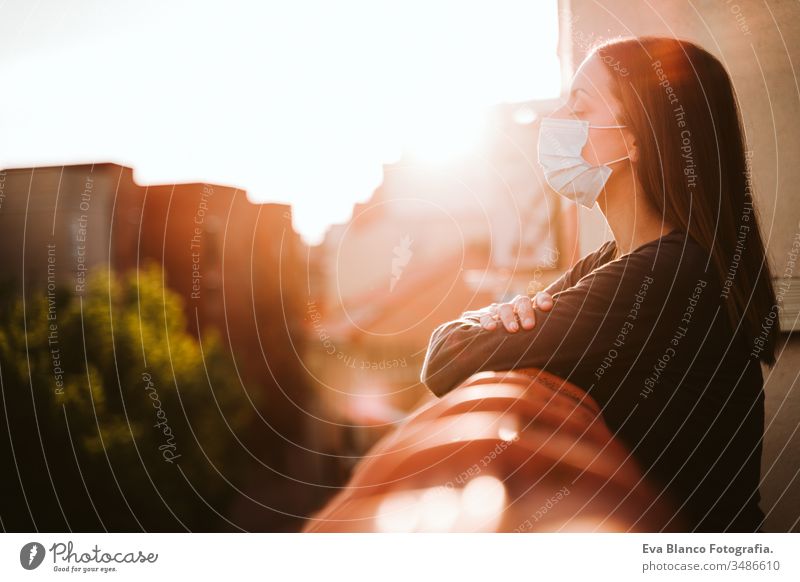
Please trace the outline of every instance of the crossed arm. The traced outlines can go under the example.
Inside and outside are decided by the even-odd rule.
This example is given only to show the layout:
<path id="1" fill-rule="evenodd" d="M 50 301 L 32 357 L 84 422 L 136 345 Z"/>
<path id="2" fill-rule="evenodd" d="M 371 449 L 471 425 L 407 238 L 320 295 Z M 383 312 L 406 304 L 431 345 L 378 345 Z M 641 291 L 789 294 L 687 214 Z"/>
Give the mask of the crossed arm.
<path id="1" fill-rule="evenodd" d="M 545 368 L 567 379 L 580 366 L 595 369 L 606 355 L 611 344 L 609 337 L 615 337 L 622 328 L 634 327 L 631 322 L 625 325 L 631 308 L 644 285 L 645 295 L 654 281 L 652 272 L 653 264 L 644 257 L 630 255 L 625 259 L 611 262 L 594 270 L 569 287 L 554 293 L 552 307 L 548 312 L 534 305 L 536 324 L 534 328 L 510 332 L 503 325 L 487 330 L 482 323 L 483 309 L 465 313 L 458 319 L 441 325 L 432 333 L 420 378 L 435 395 L 442 396 L 475 373 L 488 370 L 509 370 L 528 367 Z M 659 300 L 654 299 L 648 302 L 654 306 Z"/>

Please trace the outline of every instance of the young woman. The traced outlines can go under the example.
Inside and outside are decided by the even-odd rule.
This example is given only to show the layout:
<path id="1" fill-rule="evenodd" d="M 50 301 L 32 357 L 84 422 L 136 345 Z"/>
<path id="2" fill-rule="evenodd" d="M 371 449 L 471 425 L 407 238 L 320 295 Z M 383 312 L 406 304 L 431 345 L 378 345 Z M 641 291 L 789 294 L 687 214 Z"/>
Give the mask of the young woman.
<path id="1" fill-rule="evenodd" d="M 532 302 L 528 297 L 462 314 L 461 319 L 441 325 L 432 334 L 421 379 L 436 395 L 443 395 L 477 371 L 533 367 L 548 370 L 580 386 L 600 404 L 607 424 L 628 446 L 648 477 L 679 502 L 695 531 L 759 531 L 764 515 L 758 505 L 764 396 L 760 362 L 773 365 L 778 328 L 775 296 L 755 212 L 739 111 L 730 78 L 719 61 L 697 45 L 676 39 L 647 37 L 612 40 L 593 49 L 578 69 L 566 104 L 540 123 L 539 158 L 548 184 L 559 193 L 587 207 L 599 204 L 614 238 L 584 258 Z"/>

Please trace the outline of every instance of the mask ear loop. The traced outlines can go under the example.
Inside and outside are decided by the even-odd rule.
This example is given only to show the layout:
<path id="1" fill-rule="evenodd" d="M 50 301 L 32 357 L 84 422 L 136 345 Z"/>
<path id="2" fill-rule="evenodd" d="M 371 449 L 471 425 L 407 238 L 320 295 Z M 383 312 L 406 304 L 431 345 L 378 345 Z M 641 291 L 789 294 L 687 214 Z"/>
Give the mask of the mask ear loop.
<path id="1" fill-rule="evenodd" d="M 601 165 L 607 166 L 614 163 L 624 160 L 630 157 L 631 156 L 627 155 L 617 159 L 606 162 L 603 164 Z"/>

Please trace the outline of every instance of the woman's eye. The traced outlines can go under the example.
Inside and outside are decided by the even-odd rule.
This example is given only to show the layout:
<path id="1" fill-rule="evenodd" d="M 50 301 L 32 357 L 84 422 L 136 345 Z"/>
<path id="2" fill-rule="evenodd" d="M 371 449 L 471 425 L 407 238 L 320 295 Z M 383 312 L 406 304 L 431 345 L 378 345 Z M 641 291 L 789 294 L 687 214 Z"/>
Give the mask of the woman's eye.
<path id="1" fill-rule="evenodd" d="M 575 117 L 580 118 L 585 114 L 585 112 L 582 108 L 578 107 L 571 107 L 569 110 L 571 115 Z"/>
<path id="2" fill-rule="evenodd" d="M 580 114 L 585 112 L 585 105 L 580 98 L 572 98 L 567 101 L 565 105 L 567 110 L 571 113 L 575 115 Z"/>

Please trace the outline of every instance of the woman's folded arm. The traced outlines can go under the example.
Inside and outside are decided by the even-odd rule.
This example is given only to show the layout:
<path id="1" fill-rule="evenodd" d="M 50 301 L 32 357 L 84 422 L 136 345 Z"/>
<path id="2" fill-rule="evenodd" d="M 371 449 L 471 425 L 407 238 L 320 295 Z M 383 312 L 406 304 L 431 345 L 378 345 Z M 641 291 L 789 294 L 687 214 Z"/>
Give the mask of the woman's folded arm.
<path id="1" fill-rule="evenodd" d="M 579 259 L 574 265 L 540 292 L 551 296 L 575 285 L 578 280 L 590 272 L 600 264 L 606 260 L 606 256 L 611 250 L 610 246 L 612 242 L 608 241 L 592 252 Z M 482 315 L 486 313 L 485 307 L 481 309 L 464 311 L 459 319 L 467 319 L 479 322 Z"/>
<path id="2" fill-rule="evenodd" d="M 601 266 L 583 277 L 573 286 L 555 294 L 553 308 L 547 312 L 536 308 L 536 328 L 511 333 L 500 327 L 494 330 L 484 330 L 473 312 L 467 312 L 459 319 L 440 325 L 431 336 L 420 379 L 434 394 L 441 396 L 477 372 L 489 370 L 508 370 L 529 367 L 545 368 L 566 378 L 579 366 L 598 366 L 619 334 L 638 338 L 629 342 L 642 342 L 647 336 L 647 327 L 653 323 L 639 325 L 646 311 L 655 320 L 666 299 L 663 290 L 670 286 L 666 279 L 655 286 L 654 264 L 668 262 L 667 252 L 655 260 L 648 254 L 633 254 Z M 676 276 L 674 263 L 671 269 L 659 269 L 663 278 Z"/>

